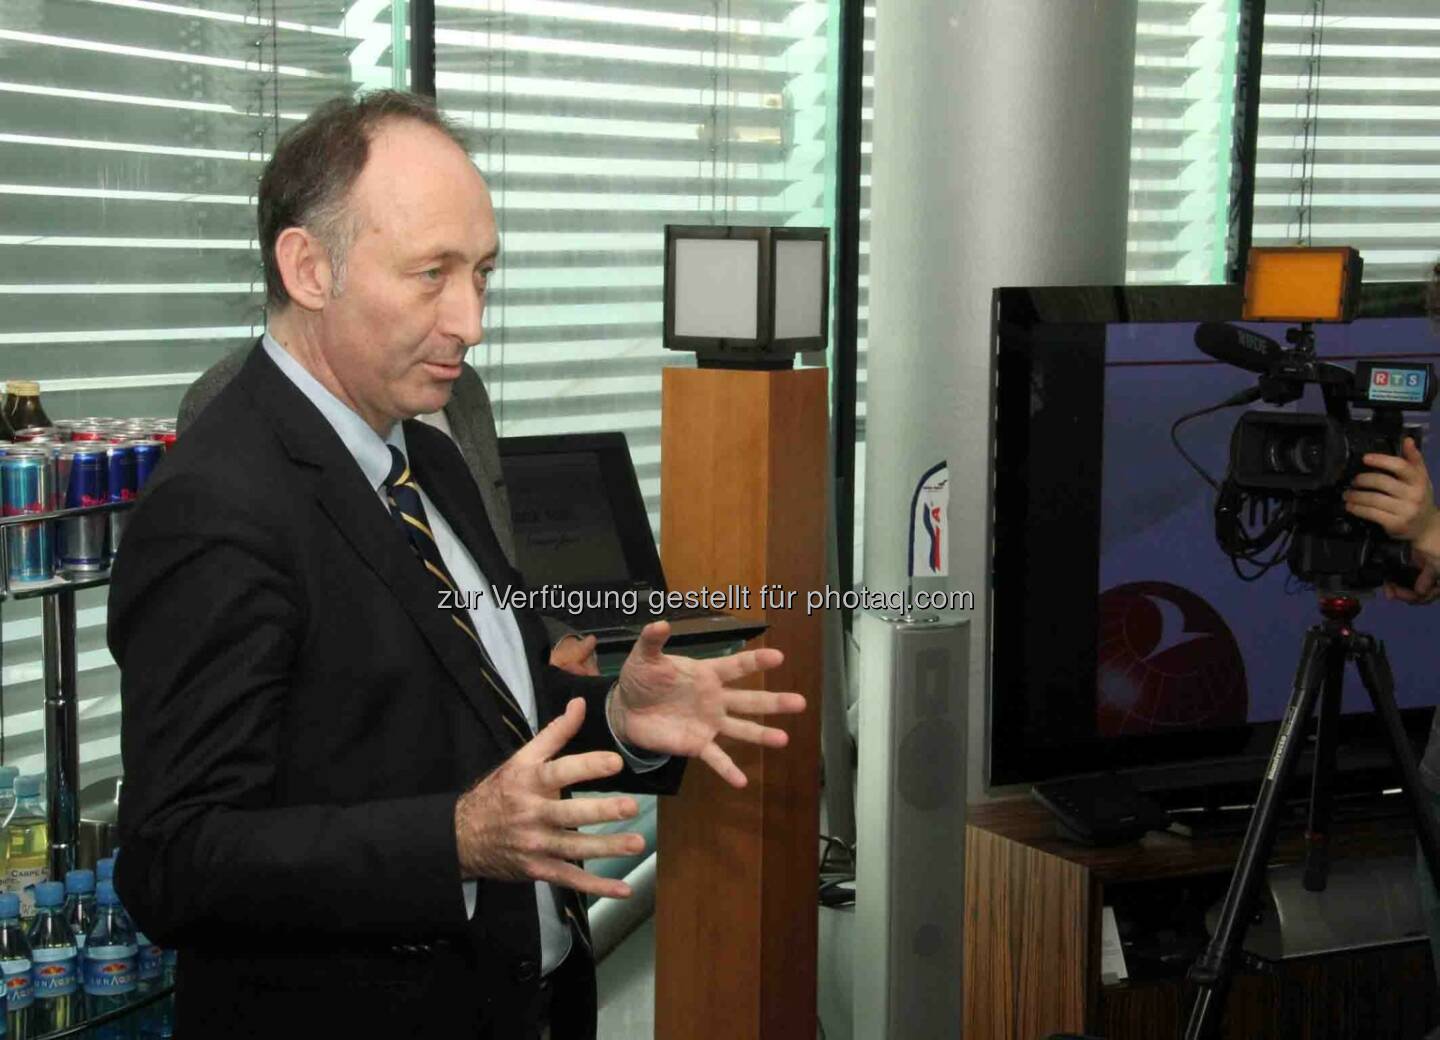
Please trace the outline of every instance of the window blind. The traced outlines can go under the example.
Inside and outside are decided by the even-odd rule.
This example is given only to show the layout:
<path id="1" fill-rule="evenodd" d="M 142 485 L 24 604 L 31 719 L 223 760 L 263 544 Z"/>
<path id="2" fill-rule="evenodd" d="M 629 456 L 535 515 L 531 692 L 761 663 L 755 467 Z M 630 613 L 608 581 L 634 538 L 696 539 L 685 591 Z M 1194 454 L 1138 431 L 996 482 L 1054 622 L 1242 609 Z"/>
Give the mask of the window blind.
<path id="1" fill-rule="evenodd" d="M 832 0 L 437 0 L 436 85 L 441 108 L 470 130 L 476 159 L 493 193 L 503 249 L 487 307 L 486 338 L 470 357 L 487 382 L 501 435 L 604 429 L 625 431 L 653 522 L 659 518 L 660 369 L 694 359 L 662 350 L 663 228 L 666 223 L 832 226 L 835 74 Z"/>
<path id="2" fill-rule="evenodd" d="M 1254 228 L 1255 245 L 1340 244 L 1357 246 L 1364 258 L 1366 281 L 1425 280 L 1440 248 L 1440 8 L 1431 0 L 1269 0 L 1265 21 Z"/>
<path id="3" fill-rule="evenodd" d="M 1130 162 L 1130 195 L 1127 231 L 1127 282 L 1147 284 L 1181 283 L 1198 284 L 1224 281 L 1238 12 L 1239 0 L 1140 0 L 1138 7 Z"/>
<path id="4" fill-rule="evenodd" d="M 51 419 L 92 415 L 174 415 L 184 388 L 214 360 L 257 335 L 263 323 L 263 284 L 254 228 L 256 180 L 278 134 L 322 100 L 358 86 L 390 83 L 391 8 L 388 2 L 343 3 L 312 0 L 5 0 L 0 5 L 0 357 L 0 378 L 37 378 Z M 1 606 L 4 760 L 29 773 L 43 769 L 43 723 L 38 600 Z M 82 782 L 118 773 L 119 678 L 105 645 L 104 589 L 77 594 Z"/>

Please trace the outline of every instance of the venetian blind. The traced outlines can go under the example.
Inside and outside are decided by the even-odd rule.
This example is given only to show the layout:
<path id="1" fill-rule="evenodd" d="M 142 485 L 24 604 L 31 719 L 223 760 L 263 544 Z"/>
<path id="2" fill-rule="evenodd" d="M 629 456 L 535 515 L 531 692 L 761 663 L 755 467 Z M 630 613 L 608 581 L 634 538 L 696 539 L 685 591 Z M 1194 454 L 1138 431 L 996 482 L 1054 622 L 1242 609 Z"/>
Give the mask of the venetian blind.
<path id="1" fill-rule="evenodd" d="M 1425 280 L 1440 248 L 1440 7 L 1431 0 L 1269 0 L 1265 22 L 1254 232 L 1255 245 L 1340 244 L 1356 246 L 1364 256 L 1366 281 Z"/>
<path id="2" fill-rule="evenodd" d="M 255 182 L 278 134 L 327 97 L 362 86 L 389 85 L 392 12 L 388 0 L 346 3 L 311 0 L 3 0 L 0 4 L 0 356 L 0 378 L 37 378 L 51 418 L 109 415 L 173 416 L 184 388 L 219 356 L 253 339 L 263 323 L 260 264 L 254 232 Z M 43 723 L 38 600 L 0 605 L 3 634 L 4 759 L 30 773 L 43 769 Z M 82 777 L 86 781 L 119 772 L 119 677 L 104 643 L 104 589 L 77 596 Z"/>
<path id="3" fill-rule="evenodd" d="M 836 3 L 826 0 L 438 0 L 436 15 L 436 86 L 441 108 L 471 130 L 475 157 L 493 192 L 503 248 L 489 299 L 485 340 L 470 357 L 487 382 L 501 435 L 618 429 L 626 433 L 653 521 L 659 518 L 660 369 L 694 360 L 662 349 L 663 228 L 666 223 L 831 226 L 833 200 Z"/>

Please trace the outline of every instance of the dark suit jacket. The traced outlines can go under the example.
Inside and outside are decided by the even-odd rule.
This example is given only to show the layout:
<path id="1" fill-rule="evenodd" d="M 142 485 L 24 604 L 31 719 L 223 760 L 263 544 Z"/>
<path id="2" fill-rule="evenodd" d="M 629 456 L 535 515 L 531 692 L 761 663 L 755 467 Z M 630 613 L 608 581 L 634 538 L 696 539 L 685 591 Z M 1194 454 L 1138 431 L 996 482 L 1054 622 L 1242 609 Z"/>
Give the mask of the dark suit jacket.
<path id="1" fill-rule="evenodd" d="M 493 408 L 482 379 L 469 364 L 462 364 L 461 373 L 453 386 L 451 398 L 443 411 L 456 443 L 478 487 L 487 513 L 492 519 L 496 535 L 509 561 L 518 565 L 514 544 L 510 507 L 500 462 Z M 230 352 L 201 374 L 185 393 L 178 410 L 177 429 L 183 435 L 203 411 L 241 370 L 252 349 L 247 345 Z"/>
<path id="2" fill-rule="evenodd" d="M 108 636 L 123 675 L 121 849 L 116 881 L 123 900 L 153 940 L 179 949 L 178 1032 L 204 1038 L 298 1035 L 317 1026 L 331 1035 L 524 1037 L 531 1034 L 540 950 L 534 888 L 528 883 L 479 882 L 475 917 L 465 917 L 453 824 L 457 794 L 506 760 L 514 747 L 477 669 L 478 653 L 438 607 L 436 591 L 332 427 L 257 346 L 237 377 L 189 428 L 155 474 L 131 517 L 112 575 Z M 405 432 L 416 477 L 493 583 L 517 583 L 456 448 L 443 434 L 411 420 Z M 588 701 L 585 726 L 569 750 L 614 749 L 602 708 L 609 680 L 573 676 L 547 666 L 547 643 L 533 614 L 519 614 L 543 725 L 574 695 Z M 594 1033 L 593 965 L 577 942 L 585 993 L 561 1036 Z M 679 760 L 654 773 L 624 776 L 610 788 L 667 791 L 679 784 Z"/>
<path id="3" fill-rule="evenodd" d="M 462 365 L 444 413 L 457 446 L 479 490 L 486 513 L 491 519 L 494 532 L 509 562 L 518 567 L 511 510 L 499 454 L 498 438 L 492 405 L 482 379 L 468 363 Z M 246 345 L 226 355 L 201 374 L 184 394 L 178 410 L 177 429 L 183 435 L 203 411 L 240 372 L 252 348 Z M 551 646 L 575 632 L 559 618 L 542 618 Z"/>

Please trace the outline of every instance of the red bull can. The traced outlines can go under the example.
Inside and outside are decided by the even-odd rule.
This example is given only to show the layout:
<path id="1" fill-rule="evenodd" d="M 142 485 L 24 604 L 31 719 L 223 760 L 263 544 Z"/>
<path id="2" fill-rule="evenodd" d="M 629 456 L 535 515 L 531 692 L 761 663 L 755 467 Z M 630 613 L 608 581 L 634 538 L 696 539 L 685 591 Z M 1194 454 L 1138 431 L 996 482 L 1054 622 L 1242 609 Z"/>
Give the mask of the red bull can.
<path id="1" fill-rule="evenodd" d="M 44 452 L 11 452 L 0 458 L 0 512 L 9 517 L 50 512 L 54 499 L 54 480 L 53 460 Z M 42 521 L 4 527 L 4 536 L 7 562 L 6 577 L 7 588 L 47 581 L 54 577 L 54 550 L 50 523 Z"/>
<path id="2" fill-rule="evenodd" d="M 56 479 L 61 508 L 76 508 L 106 504 L 108 500 L 108 460 L 104 446 L 82 442 L 64 445 L 56 457 Z M 109 564 L 106 545 L 108 516 L 102 513 L 62 519 L 57 524 L 57 562 L 63 573 L 91 573 L 102 570 Z"/>
<path id="3" fill-rule="evenodd" d="M 146 486 L 156 466 L 164 455 L 165 451 L 164 445 L 157 441 L 146 439 L 137 439 L 129 442 L 134 451 L 137 495 Z"/>
<path id="4" fill-rule="evenodd" d="M 158 437 L 159 442 L 164 446 L 167 451 L 173 448 L 177 439 L 176 431 L 170 430 L 162 432 Z"/>
<path id="5" fill-rule="evenodd" d="M 135 456 L 133 447 L 126 443 L 110 443 L 105 446 L 107 461 L 107 483 L 108 499 L 111 503 L 133 501 L 136 495 L 136 479 Z M 108 513 L 110 542 L 110 552 L 112 556 L 118 549 L 123 532 L 126 516 L 124 510 Z"/>
<path id="6" fill-rule="evenodd" d="M 61 439 L 61 433 L 55 426 L 34 426 L 15 431 L 15 441 L 20 442 L 43 441 L 57 441 Z"/>

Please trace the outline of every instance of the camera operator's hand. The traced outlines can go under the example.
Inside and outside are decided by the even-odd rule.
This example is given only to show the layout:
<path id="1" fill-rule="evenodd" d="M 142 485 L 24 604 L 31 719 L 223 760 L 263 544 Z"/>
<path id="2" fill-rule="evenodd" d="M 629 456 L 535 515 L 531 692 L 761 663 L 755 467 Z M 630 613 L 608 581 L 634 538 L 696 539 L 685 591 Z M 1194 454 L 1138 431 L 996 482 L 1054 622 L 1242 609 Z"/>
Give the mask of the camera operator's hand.
<path id="1" fill-rule="evenodd" d="M 1380 454 L 1363 455 L 1363 463 L 1372 470 L 1358 474 L 1344 496 L 1346 509 L 1353 515 L 1376 523 L 1392 537 L 1410 542 L 1418 555 L 1430 565 L 1440 561 L 1440 514 L 1435 505 L 1433 488 L 1422 457 L 1412 438 L 1406 437 L 1402 446 L 1403 457 Z"/>
<path id="2" fill-rule="evenodd" d="M 1384 587 L 1384 593 L 1387 599 L 1395 599 L 1411 605 L 1421 605 L 1431 603 L 1440 597 L 1440 582 L 1437 582 L 1437 572 L 1431 564 L 1426 563 L 1422 568 L 1412 588 L 1407 588 L 1387 582 Z"/>

